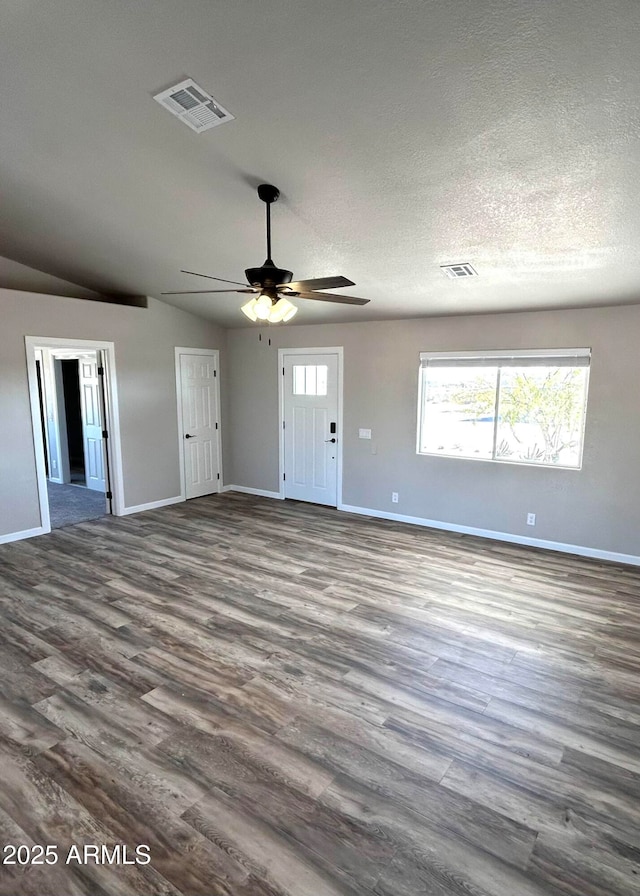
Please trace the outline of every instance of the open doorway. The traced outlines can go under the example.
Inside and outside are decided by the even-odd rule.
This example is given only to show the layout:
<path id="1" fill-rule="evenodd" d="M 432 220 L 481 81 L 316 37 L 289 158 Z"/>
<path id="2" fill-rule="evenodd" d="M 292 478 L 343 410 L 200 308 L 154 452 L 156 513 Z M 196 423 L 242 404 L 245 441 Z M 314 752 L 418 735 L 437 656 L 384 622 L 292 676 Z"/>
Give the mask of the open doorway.
<path id="1" fill-rule="evenodd" d="M 41 340 L 27 336 L 27 350 L 42 522 L 43 530 L 61 528 L 116 512 L 114 486 L 119 490 L 119 443 L 113 399 L 115 392 L 112 349 L 106 344 L 86 345 L 76 340 Z"/>

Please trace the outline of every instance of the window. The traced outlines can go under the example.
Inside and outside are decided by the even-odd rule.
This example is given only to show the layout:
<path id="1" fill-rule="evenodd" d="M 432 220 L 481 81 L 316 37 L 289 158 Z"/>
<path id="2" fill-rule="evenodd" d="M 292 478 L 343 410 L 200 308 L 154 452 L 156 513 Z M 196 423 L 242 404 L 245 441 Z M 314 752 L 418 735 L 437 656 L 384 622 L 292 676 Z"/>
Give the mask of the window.
<path id="1" fill-rule="evenodd" d="M 590 349 L 568 349 L 501 352 L 421 353 L 418 419 L 418 453 L 579 469 L 581 465 L 590 357 Z"/>
<path id="2" fill-rule="evenodd" d="M 327 396 L 327 379 L 328 365 L 293 365 L 293 395 Z"/>

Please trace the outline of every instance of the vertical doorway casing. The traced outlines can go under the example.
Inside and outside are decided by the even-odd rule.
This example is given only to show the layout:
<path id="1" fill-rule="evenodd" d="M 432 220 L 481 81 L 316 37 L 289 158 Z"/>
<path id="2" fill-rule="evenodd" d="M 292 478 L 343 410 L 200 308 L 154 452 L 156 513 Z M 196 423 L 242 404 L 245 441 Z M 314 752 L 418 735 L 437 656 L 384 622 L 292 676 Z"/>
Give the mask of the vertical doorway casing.
<path id="1" fill-rule="evenodd" d="M 278 349 L 278 400 L 279 460 L 279 499 L 285 499 L 284 477 L 285 471 L 285 436 L 284 427 L 285 401 L 283 369 L 286 356 L 305 355 L 337 355 L 338 363 L 337 404 L 338 429 L 337 438 L 337 505 L 338 510 L 342 505 L 343 449 L 342 450 L 344 436 L 343 427 L 343 383 L 344 353 L 342 345 L 337 347 L 284 348 Z"/>
<path id="2" fill-rule="evenodd" d="M 124 494 L 122 468 L 122 458 L 118 406 L 114 343 L 100 341 L 50 337 L 25 336 L 25 343 L 32 424 L 32 429 L 41 520 L 41 530 L 37 534 L 43 534 L 51 531 L 47 491 L 44 438 L 40 418 L 40 402 L 36 366 L 36 352 L 37 348 L 66 349 L 81 352 L 97 351 L 101 353 L 104 369 L 105 403 L 105 423 L 108 435 L 104 445 L 111 476 L 112 510 L 113 515 L 122 515 L 124 508 Z"/>
<path id="3" fill-rule="evenodd" d="M 185 443 L 183 436 L 184 405 L 183 400 L 181 368 L 181 356 L 207 356 L 213 363 L 216 373 L 215 378 L 215 400 L 217 415 L 216 428 L 215 432 L 218 468 L 217 472 L 216 487 L 212 494 L 219 493 L 222 489 L 223 474 L 222 462 L 221 427 L 219 421 L 221 408 L 220 401 L 220 375 L 219 350 L 209 349 L 199 349 L 187 347 L 175 347 L 175 363 L 178 435 L 180 479 L 180 496 L 183 500 L 187 500 Z"/>
<path id="4" fill-rule="evenodd" d="M 41 380 L 45 427 L 45 446 L 48 452 L 48 477 L 52 482 L 63 483 L 68 480 L 65 469 L 66 443 L 65 402 L 62 385 L 60 362 L 52 356 L 55 349 L 41 346 L 35 349 L 36 361 L 41 360 L 42 381 Z"/>
<path id="5" fill-rule="evenodd" d="M 76 472 L 79 460 L 85 475 L 88 467 L 96 474 L 86 479 L 85 486 L 106 493 L 105 468 L 109 459 L 105 456 L 102 433 L 105 414 L 101 399 L 102 388 L 101 379 L 98 373 L 100 350 L 83 351 L 55 346 L 36 348 L 36 356 L 42 356 L 43 370 L 42 395 L 45 407 L 45 446 L 48 450 L 49 471 L 48 476 L 50 481 L 64 484 L 72 482 L 71 464 L 72 442 L 76 445 Z M 70 373 L 69 365 L 75 365 L 75 376 Z"/>
<path id="6" fill-rule="evenodd" d="M 36 372 L 40 412 L 40 421 L 43 434 L 43 446 L 45 458 L 45 474 L 49 478 L 51 469 L 49 446 L 49 441 L 47 429 L 45 395 L 44 366 L 43 349 L 36 349 L 34 353 L 35 355 Z"/>

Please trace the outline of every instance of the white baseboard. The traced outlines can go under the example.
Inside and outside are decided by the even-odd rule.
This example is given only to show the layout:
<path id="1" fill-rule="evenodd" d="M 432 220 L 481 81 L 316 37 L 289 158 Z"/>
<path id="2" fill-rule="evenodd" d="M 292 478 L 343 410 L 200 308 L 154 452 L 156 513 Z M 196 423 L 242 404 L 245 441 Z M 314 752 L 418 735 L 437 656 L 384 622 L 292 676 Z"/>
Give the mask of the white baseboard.
<path id="1" fill-rule="evenodd" d="M 7 534 L 0 536 L 0 544 L 9 543 L 15 541 L 29 538 L 44 534 L 46 534 L 52 530 L 46 529 L 42 526 L 31 529 Z"/>
<path id="2" fill-rule="evenodd" d="M 182 496 L 178 496 L 135 506 L 124 507 L 118 515 L 120 516 L 132 514 L 144 511 L 151 510 L 170 505 L 182 502 L 185 500 Z"/>
<path id="3" fill-rule="evenodd" d="M 278 492 L 230 484 L 222 487 L 222 492 L 232 491 L 275 499 L 282 500 L 284 496 Z"/>
<path id="4" fill-rule="evenodd" d="M 399 522 L 511 543 L 551 550 L 590 558 L 636 566 L 640 566 L 640 556 L 557 542 L 449 523 L 340 503 L 337 508 L 340 511 L 382 519 Z M 182 495 L 172 498 L 124 508 L 120 515 L 127 515 L 183 502 Z M 27 530 L 0 535 L 0 545 L 45 534 L 50 531 L 42 526 Z M 234 485 L 225 485 L 221 492 L 233 491 L 270 498 L 282 500 L 283 496 L 277 492 Z"/>
<path id="5" fill-rule="evenodd" d="M 340 504 L 337 509 L 341 511 L 431 528 L 511 543 L 556 551 L 612 562 L 640 566 L 640 556 L 632 555 L 576 545 L 521 536 L 509 533 L 483 529 L 405 515 L 344 504 Z"/>

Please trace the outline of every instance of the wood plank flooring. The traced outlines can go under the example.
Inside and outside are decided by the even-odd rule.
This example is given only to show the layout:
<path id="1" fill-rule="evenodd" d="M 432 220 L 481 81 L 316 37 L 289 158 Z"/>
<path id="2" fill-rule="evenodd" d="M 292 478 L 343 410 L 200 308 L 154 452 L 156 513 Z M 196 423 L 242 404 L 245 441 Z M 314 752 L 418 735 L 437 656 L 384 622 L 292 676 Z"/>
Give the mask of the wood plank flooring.
<path id="1" fill-rule="evenodd" d="M 0 893 L 15 896 L 443 896 L 628 896 L 640 894 L 640 570 L 339 513 L 331 509 L 230 493 L 124 518 L 106 517 L 0 548 L 0 844 L 56 846 L 57 864 L 0 865 Z M 129 864 L 66 861 L 72 845 L 127 846 Z M 149 846 L 150 864 L 135 863 L 135 847 Z"/>

